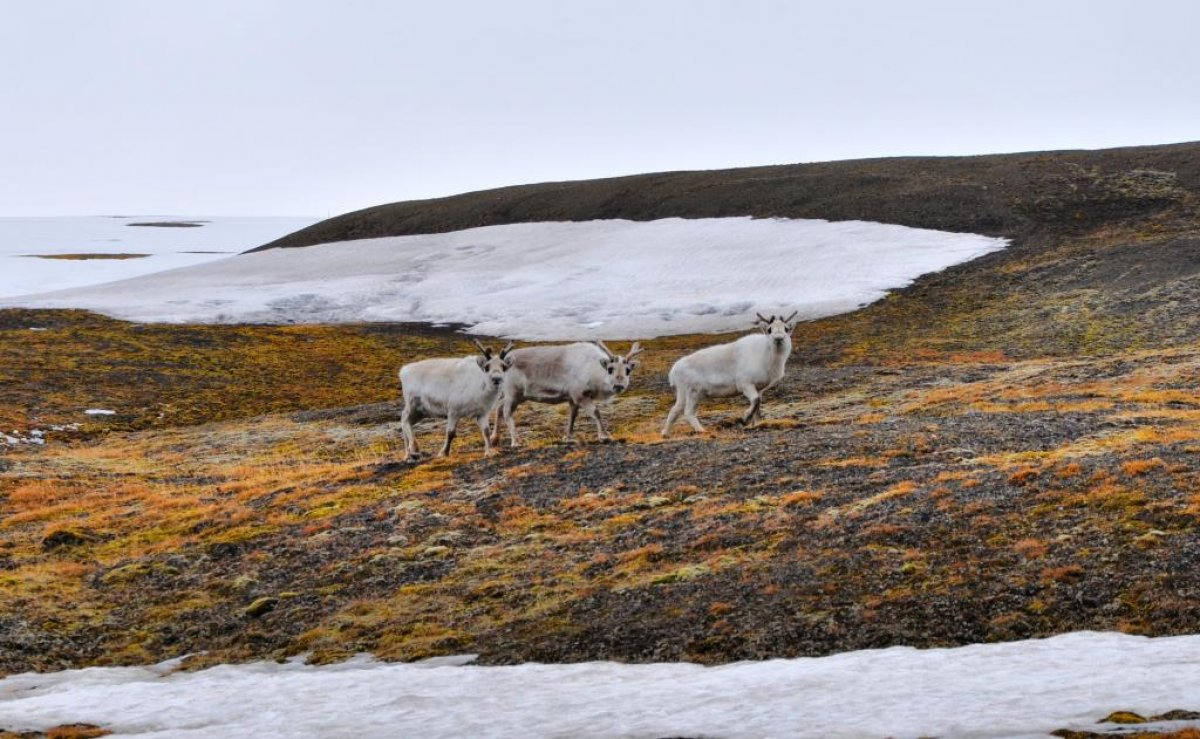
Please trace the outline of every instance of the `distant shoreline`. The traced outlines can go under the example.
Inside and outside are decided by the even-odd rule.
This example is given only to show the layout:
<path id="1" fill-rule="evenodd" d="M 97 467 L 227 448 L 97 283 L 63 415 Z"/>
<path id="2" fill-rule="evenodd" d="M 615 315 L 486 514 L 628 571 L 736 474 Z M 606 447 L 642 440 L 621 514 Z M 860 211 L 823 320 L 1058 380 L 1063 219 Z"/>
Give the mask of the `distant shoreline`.
<path id="1" fill-rule="evenodd" d="M 143 258 L 153 255 L 144 253 L 61 253 L 59 254 L 27 254 L 19 256 L 27 258 L 33 258 L 55 260 L 121 260 Z"/>
<path id="2" fill-rule="evenodd" d="M 135 222 L 124 224 L 128 227 L 150 227 L 173 228 L 193 228 L 202 227 L 210 221 L 180 221 Z"/>

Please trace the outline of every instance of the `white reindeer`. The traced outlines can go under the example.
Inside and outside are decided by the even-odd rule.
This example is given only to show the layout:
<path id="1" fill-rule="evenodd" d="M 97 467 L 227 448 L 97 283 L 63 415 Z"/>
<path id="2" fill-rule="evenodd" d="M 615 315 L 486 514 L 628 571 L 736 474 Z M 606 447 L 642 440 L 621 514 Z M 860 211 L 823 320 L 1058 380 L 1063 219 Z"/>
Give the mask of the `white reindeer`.
<path id="1" fill-rule="evenodd" d="M 493 453 L 489 434 L 488 417 L 498 402 L 504 378 L 511 365 L 512 341 L 497 354 L 475 340 L 481 354 L 462 358 L 439 358 L 423 360 L 405 365 L 398 371 L 405 401 L 401 416 L 401 428 L 405 441 L 407 458 L 419 455 L 412 425 L 425 418 L 447 418 L 445 441 L 438 456 L 448 456 L 459 418 L 474 418 L 482 432 L 486 456 Z"/>
<path id="2" fill-rule="evenodd" d="M 697 402 L 708 397 L 726 397 L 742 393 L 751 404 L 741 423 L 748 424 L 760 416 L 762 393 L 779 382 L 784 376 L 786 362 L 792 350 L 791 336 L 797 311 L 785 318 L 773 315 L 769 318 L 756 314 L 761 332 L 744 336 L 733 342 L 707 347 L 679 359 L 670 370 L 668 377 L 670 385 L 676 388 L 677 399 L 668 416 L 661 435 L 665 438 L 681 414 L 697 432 L 705 431 L 696 416 Z"/>
<path id="3" fill-rule="evenodd" d="M 634 358 L 643 351 L 636 341 L 625 356 L 616 355 L 600 341 L 553 346 L 527 347 L 515 350 L 510 355 L 512 367 L 504 376 L 503 394 L 491 442 L 497 445 L 500 437 L 500 415 L 507 423 L 511 445 L 516 448 L 519 444 L 513 413 L 525 401 L 555 404 L 566 402 L 569 406 L 566 440 L 571 441 L 576 416 L 581 409 L 595 421 L 599 441 L 611 440 L 599 413 L 596 403 L 609 400 L 624 391 L 630 383 L 630 374 L 637 365 Z"/>

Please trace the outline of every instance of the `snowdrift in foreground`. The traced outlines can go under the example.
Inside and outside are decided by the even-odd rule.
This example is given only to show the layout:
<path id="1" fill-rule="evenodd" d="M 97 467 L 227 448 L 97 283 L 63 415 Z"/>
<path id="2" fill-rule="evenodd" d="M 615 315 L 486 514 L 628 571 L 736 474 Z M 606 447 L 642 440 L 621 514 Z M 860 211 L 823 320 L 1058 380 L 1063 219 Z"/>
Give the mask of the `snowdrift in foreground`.
<path id="1" fill-rule="evenodd" d="M 812 658 L 704 667 L 688 664 L 625 665 L 610 663 L 492 667 L 457 666 L 452 658 L 416 664 L 383 664 L 364 658 L 326 667 L 257 663 L 166 675 L 173 663 L 147 668 L 95 668 L 48 674 L 20 674 L 0 681 L 0 728 L 31 730 L 76 721 L 99 724 L 120 734 L 151 738 L 260 736 L 283 737 L 372 736 L 468 737 L 628 737 L 711 736 L 715 737 L 1042 736 L 1057 728 L 1104 729 L 1096 722 L 1118 708 L 1150 715 L 1177 709 L 1200 709 L 1200 637 L 1145 638 L 1111 633 L 1079 632 L 1042 640 L 926 650 L 899 647 Z"/>
<path id="2" fill-rule="evenodd" d="M 766 313 L 797 310 L 807 319 L 853 310 L 922 275 L 1005 247 L 1006 240 L 873 223 L 775 219 L 725 218 L 642 222 L 620 220 L 492 226 L 442 234 L 382 238 L 260 252 L 99 286 L 22 298 L 14 304 L 31 307 L 76 307 L 138 321 L 271 323 L 388 321 L 468 324 L 475 333 L 528 339 L 623 338 L 747 329 L 756 309 Z"/>

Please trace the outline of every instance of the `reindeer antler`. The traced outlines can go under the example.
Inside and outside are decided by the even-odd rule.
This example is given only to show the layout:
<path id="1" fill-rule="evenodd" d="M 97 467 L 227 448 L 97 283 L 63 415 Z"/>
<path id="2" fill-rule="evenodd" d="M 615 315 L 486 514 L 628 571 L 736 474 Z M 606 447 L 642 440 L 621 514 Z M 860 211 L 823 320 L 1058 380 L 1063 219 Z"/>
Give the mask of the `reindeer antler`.
<path id="1" fill-rule="evenodd" d="M 787 317 L 788 318 L 783 319 L 785 323 L 790 323 L 794 317 L 798 314 L 798 310 L 795 310 L 792 314 Z"/>
<path id="2" fill-rule="evenodd" d="M 598 340 L 593 340 L 593 344 L 602 349 L 607 355 L 609 360 L 615 359 L 615 355 L 602 341 Z"/>
<path id="3" fill-rule="evenodd" d="M 501 351 L 499 355 L 501 359 L 504 359 L 507 355 L 514 348 L 514 343 L 511 339 Z"/>
<path id="4" fill-rule="evenodd" d="M 630 360 L 637 355 L 644 351 L 639 342 L 635 341 L 628 352 L 625 357 L 626 361 Z"/>
<path id="5" fill-rule="evenodd" d="M 486 347 L 477 339 L 472 338 L 472 341 L 478 348 L 485 358 L 491 359 L 492 351 L 490 348 Z"/>
<path id="6" fill-rule="evenodd" d="M 759 313 L 756 312 L 756 316 L 759 322 L 766 323 L 770 323 L 770 321 Z"/>

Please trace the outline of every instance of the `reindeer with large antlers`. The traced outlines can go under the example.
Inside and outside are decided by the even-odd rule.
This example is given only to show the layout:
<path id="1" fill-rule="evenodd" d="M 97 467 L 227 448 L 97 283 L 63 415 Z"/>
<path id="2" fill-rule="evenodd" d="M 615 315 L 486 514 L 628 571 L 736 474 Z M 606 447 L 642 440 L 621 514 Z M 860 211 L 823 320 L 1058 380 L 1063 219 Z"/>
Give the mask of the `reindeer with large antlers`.
<path id="1" fill-rule="evenodd" d="M 733 342 L 707 347 L 678 359 L 668 374 L 669 384 L 676 388 L 677 399 L 669 414 L 661 433 L 666 438 L 681 414 L 697 432 L 705 431 L 695 414 L 699 400 L 710 397 L 726 397 L 743 393 L 751 405 L 740 421 L 746 426 L 761 416 L 762 394 L 783 379 L 786 362 L 792 351 L 791 335 L 797 311 L 786 317 L 772 315 L 768 318 L 758 314 L 755 324 L 762 332 L 744 336 Z"/>
<path id="2" fill-rule="evenodd" d="M 571 441 L 576 418 L 581 409 L 595 421 L 599 441 L 611 440 L 601 418 L 597 403 L 607 401 L 618 395 L 628 387 L 631 373 L 638 364 L 633 359 L 644 350 L 635 342 L 626 355 L 616 355 L 601 341 L 553 346 L 525 347 L 511 352 L 512 369 L 504 376 L 503 394 L 491 442 L 497 445 L 500 437 L 500 416 L 506 421 L 512 447 L 520 446 L 513 415 L 517 407 L 527 401 L 555 404 L 565 402 L 569 405 L 565 440 Z"/>
<path id="3" fill-rule="evenodd" d="M 428 359 L 404 365 L 399 372 L 405 402 L 401 415 L 401 429 L 406 443 L 406 454 L 411 458 L 419 454 L 412 425 L 425 418 L 447 418 L 445 441 L 438 456 L 448 456 L 459 418 L 475 418 L 483 437 L 486 455 L 493 453 L 487 419 L 500 398 L 504 378 L 511 366 L 512 341 L 498 353 L 474 340 L 480 354 L 459 358 L 442 358 Z"/>

